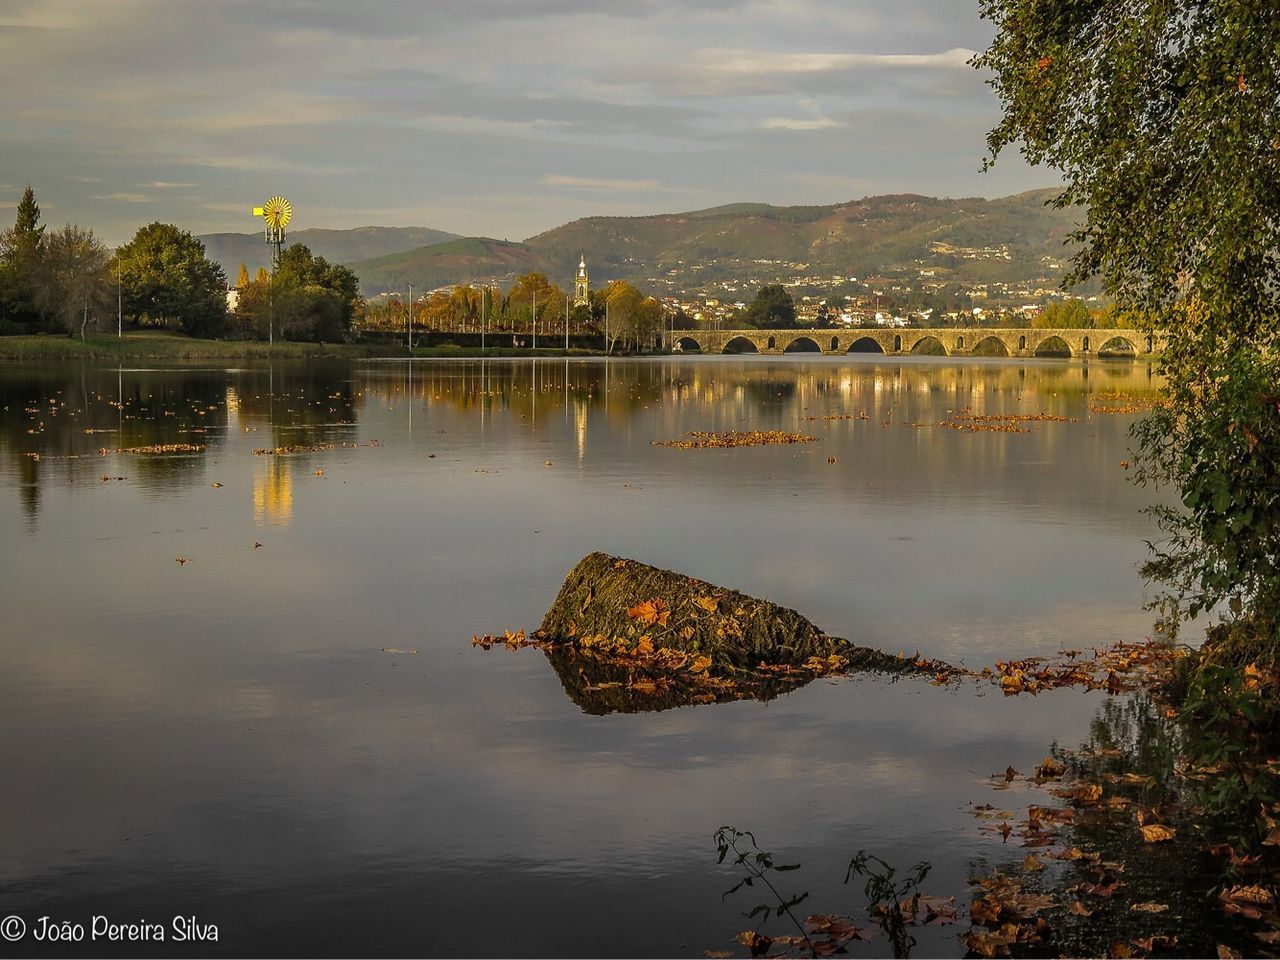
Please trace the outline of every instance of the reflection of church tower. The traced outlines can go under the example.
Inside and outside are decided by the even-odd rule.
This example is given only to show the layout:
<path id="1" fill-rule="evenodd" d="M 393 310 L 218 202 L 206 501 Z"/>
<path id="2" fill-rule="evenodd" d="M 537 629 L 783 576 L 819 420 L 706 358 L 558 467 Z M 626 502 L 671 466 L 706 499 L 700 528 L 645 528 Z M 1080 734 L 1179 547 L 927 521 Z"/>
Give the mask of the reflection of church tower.
<path id="1" fill-rule="evenodd" d="M 587 269 L 585 262 L 585 255 L 581 255 L 577 275 L 575 281 L 575 290 L 573 304 L 574 306 L 585 305 L 589 304 L 589 279 Z"/>

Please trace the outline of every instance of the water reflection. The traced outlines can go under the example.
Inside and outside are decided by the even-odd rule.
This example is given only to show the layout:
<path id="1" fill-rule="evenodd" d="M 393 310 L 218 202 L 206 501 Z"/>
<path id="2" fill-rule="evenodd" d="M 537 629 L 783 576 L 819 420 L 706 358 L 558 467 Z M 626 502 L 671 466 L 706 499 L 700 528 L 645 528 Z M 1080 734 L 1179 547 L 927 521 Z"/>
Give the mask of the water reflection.
<path id="1" fill-rule="evenodd" d="M 751 828 L 805 865 L 804 884 L 838 883 L 852 852 L 865 847 L 895 863 L 935 862 L 930 893 L 964 895 L 969 863 L 985 846 L 963 804 L 988 800 L 987 773 L 1035 767 L 1050 740 L 1083 738 L 1097 702 L 1075 694 L 1022 700 L 862 678 L 701 709 L 632 713 L 586 697 L 538 656 L 474 653 L 462 637 L 537 624 L 568 568 L 593 549 L 637 558 L 798 609 L 831 635 L 967 664 L 1141 637 L 1149 626 L 1134 568 L 1152 531 L 1139 512 L 1148 496 L 1125 483 L 1128 416 L 1090 415 L 1090 395 L 1148 390 L 1146 365 L 709 357 L 650 362 L 556 361 L 326 364 L 141 370 L 0 366 L 0 536 L 6 536 L 0 715 L 0 769 L 17 772 L 0 792 L 0 897 L 5 911 L 143 917 L 192 913 L 224 925 L 223 953 L 683 955 L 733 946 L 739 907 L 725 903 L 709 835 L 724 822 Z M 784 429 L 819 437 L 803 446 L 681 452 L 650 444 L 706 429 Z M 977 412 L 1047 412 L 1076 419 L 1010 435 L 922 427 L 966 406 Z M 113 452 L 128 445 L 204 443 L 199 453 L 155 460 Z M 921 952 L 957 953 L 953 930 L 941 930 Z M 499 923 L 522 939 L 476 938 Z M 253 450 L 304 447 L 283 457 Z"/>
<path id="2" fill-rule="evenodd" d="M 794 679 L 739 679 L 731 689 L 709 689 L 683 673 L 646 668 L 642 665 L 607 662 L 577 654 L 571 646 L 547 647 L 545 653 L 567 696 L 586 714 L 600 716 L 612 713 L 642 713 L 663 711 L 681 707 L 749 700 L 766 702 L 807 685 L 814 678 Z M 643 687 L 646 681 L 653 689 Z"/>
<path id="3" fill-rule="evenodd" d="M 81 365 L 6 368 L 0 372 L 0 453 L 17 479 L 15 490 L 33 524 L 46 486 L 121 474 L 159 496 L 205 481 L 205 462 L 251 449 L 355 443 L 361 417 L 413 435 L 415 410 L 435 434 L 433 415 L 463 416 L 480 437 L 509 436 L 515 422 L 550 443 L 569 436 L 579 465 L 585 463 L 594 432 L 645 431 L 645 440 L 675 437 L 686 429 L 782 429 L 837 437 L 861 428 L 857 454 L 881 477 L 908 471 L 938 484 L 1027 462 L 1027 448 L 1043 449 L 1046 443 L 1021 440 L 951 443 L 930 426 L 950 411 L 969 410 L 978 414 L 1037 412 L 1089 420 L 1087 400 L 1091 394 L 1149 395 L 1155 387 L 1151 365 L 1132 363 L 1062 364 L 904 361 L 776 363 L 709 359 L 651 363 L 560 361 L 278 365 L 240 368 L 114 369 Z M 288 521 L 292 473 L 279 465 L 257 471 L 254 514 Z M 203 445 L 197 456 L 117 457 L 117 449 L 175 443 Z M 1072 454 L 1090 458 L 1103 444 L 1075 441 Z M 1100 424 L 1096 417 L 1083 432 L 1097 438 Z M 891 432 L 878 438 L 872 426 Z M 918 436 L 892 435 L 910 429 Z"/>

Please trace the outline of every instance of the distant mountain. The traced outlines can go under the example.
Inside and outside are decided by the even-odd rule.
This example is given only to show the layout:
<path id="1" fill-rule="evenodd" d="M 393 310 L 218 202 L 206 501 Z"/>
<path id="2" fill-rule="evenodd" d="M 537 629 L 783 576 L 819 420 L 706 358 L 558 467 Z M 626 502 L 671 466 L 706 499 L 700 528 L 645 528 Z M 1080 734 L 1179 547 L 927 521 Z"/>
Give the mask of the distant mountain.
<path id="1" fill-rule="evenodd" d="M 880 196 L 831 205 L 786 207 L 741 203 L 684 213 L 636 217 L 594 217 L 574 221 L 533 237 L 521 244 L 490 240 L 459 240 L 353 264 L 367 294 L 398 287 L 408 279 L 422 289 L 483 278 L 507 282 L 519 272 L 540 269 L 563 285 L 569 284 L 581 252 L 586 254 L 594 284 L 618 277 L 635 281 L 677 277 L 679 286 L 723 279 L 789 274 L 867 276 L 903 267 L 936 268 L 942 273 L 981 282 L 1027 280 L 1045 275 L 1047 261 L 1063 262 L 1070 254 L 1063 244 L 1079 218 L 1079 211 L 1061 211 L 1045 205 L 1058 191 L 1041 190 L 998 199 L 941 199 L 915 195 Z"/>
<path id="2" fill-rule="evenodd" d="M 494 280 L 504 284 L 520 273 L 537 270 L 556 276 L 565 272 L 564 265 L 547 258 L 526 244 L 483 238 L 461 238 L 455 240 L 351 264 L 360 278 L 362 289 L 368 296 L 391 290 L 403 290 L 406 283 L 411 281 L 419 291 L 452 284 Z"/>
<path id="3" fill-rule="evenodd" d="M 430 228 L 369 226 L 345 230 L 327 229 L 307 229 L 287 234 L 287 243 L 304 243 L 315 254 L 334 262 L 347 264 L 375 257 L 456 239 L 458 235 Z M 262 232 L 252 234 L 232 233 L 209 234 L 198 237 L 205 245 L 208 257 L 221 263 L 229 279 L 234 283 L 240 263 L 245 263 L 252 275 L 259 266 L 269 266 L 270 249 L 264 241 Z"/>

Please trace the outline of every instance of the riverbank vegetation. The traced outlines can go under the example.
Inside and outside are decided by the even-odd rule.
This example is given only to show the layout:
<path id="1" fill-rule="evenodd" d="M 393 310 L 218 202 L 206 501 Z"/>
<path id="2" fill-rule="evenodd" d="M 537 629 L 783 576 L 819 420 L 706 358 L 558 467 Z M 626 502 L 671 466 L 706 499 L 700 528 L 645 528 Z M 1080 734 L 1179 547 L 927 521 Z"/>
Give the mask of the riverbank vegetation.
<path id="1" fill-rule="evenodd" d="M 0 361 L 37 362 L 74 360 L 121 361 L 345 358 L 385 356 L 391 353 L 386 346 L 374 344 L 339 344 L 278 342 L 271 344 L 256 341 L 200 339 L 163 331 L 132 331 L 121 337 L 99 334 L 82 339 L 55 335 L 28 335 L 0 337 Z"/>
<path id="2" fill-rule="evenodd" d="M 1058 168 L 1067 182 L 1055 205 L 1087 210 L 1069 283 L 1099 275 L 1118 309 L 1169 335 L 1158 365 L 1164 384 L 1161 401 L 1135 429 L 1137 481 L 1176 489 L 1181 506 L 1151 508 L 1163 534 L 1142 571 L 1154 587 L 1158 627 L 1170 642 L 1199 616 L 1211 624 L 1169 686 L 1166 715 L 1181 777 L 1189 785 L 1180 807 L 1203 838 L 1228 844 L 1233 854 L 1221 877 L 1222 910 L 1254 921 L 1275 918 L 1280 780 L 1280 438 L 1280 290 L 1274 282 L 1280 263 L 1280 158 L 1272 120 L 1280 85 L 1275 63 L 1280 27 L 1269 8 L 1244 2 L 1175 4 L 1141 12 L 1064 0 L 983 0 L 982 13 L 996 26 L 996 39 L 975 64 L 992 72 L 1005 117 L 988 138 L 993 158 L 1016 143 L 1030 162 Z M 1249 896 L 1233 894 L 1247 865 Z"/>

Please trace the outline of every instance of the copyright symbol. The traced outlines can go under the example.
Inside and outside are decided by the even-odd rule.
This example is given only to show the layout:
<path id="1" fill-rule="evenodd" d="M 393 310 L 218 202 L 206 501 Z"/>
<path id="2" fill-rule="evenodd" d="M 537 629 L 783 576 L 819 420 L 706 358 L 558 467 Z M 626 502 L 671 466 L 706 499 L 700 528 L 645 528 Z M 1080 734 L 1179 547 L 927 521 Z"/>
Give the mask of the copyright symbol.
<path id="1" fill-rule="evenodd" d="M 26 930 L 26 925 L 22 918 L 14 915 L 10 915 L 0 922 L 0 934 L 6 941 L 15 942 L 21 940 L 25 934 Z"/>

